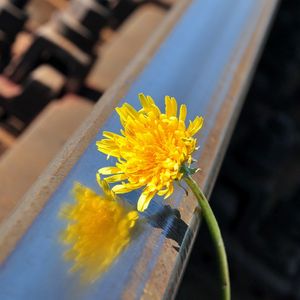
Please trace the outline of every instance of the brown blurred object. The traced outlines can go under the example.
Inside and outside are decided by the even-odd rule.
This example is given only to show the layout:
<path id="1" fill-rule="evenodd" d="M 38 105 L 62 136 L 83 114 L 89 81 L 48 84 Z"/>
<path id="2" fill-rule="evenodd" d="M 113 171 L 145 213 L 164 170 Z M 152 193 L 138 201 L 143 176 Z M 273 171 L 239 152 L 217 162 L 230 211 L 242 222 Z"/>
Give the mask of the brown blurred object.
<path id="1" fill-rule="evenodd" d="M 20 94 L 22 90 L 22 87 L 19 85 L 14 83 L 3 76 L 0 75 L 0 96 L 2 96 L 7 97 L 7 98 L 16 96 Z"/>
<path id="2" fill-rule="evenodd" d="M 7 132 L 7 131 L 0 127 L 0 156 L 12 146 L 15 140 L 15 138 Z"/>
<path id="3" fill-rule="evenodd" d="M 39 116 L 30 126 L 22 136 L 20 136 L 14 146 L 1 157 L 0 164 L 0 180 L 1 184 L 0 195 L 0 224 L 13 210 L 18 202 L 54 157 L 59 151 L 70 136 L 78 127 L 91 111 L 93 106 L 91 103 L 75 95 L 69 95 L 58 101 L 52 102 Z"/>
<path id="4" fill-rule="evenodd" d="M 30 16 L 30 18 L 26 26 L 27 30 L 32 31 L 36 30 L 38 28 L 49 20 L 53 13 L 54 13 L 58 10 L 61 10 L 65 8 L 68 2 L 67 0 L 31 0 L 28 6 L 28 12 Z"/>
<path id="5" fill-rule="evenodd" d="M 105 90 L 109 87 L 128 64 L 138 53 L 154 30 L 158 28 L 166 13 L 164 10 L 152 4 L 148 4 L 141 7 L 131 15 L 131 16 L 116 32 L 109 42 L 98 48 L 99 50 L 99 58 L 96 62 L 87 79 L 87 83 L 88 85 L 101 90 Z"/>

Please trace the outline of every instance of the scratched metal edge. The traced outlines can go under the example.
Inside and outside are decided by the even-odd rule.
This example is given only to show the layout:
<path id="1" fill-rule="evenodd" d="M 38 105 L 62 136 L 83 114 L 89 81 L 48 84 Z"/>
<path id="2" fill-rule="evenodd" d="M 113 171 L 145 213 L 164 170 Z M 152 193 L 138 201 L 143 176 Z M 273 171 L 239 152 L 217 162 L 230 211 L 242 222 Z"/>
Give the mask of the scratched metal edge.
<path id="1" fill-rule="evenodd" d="M 29 228 L 34 220 L 52 195 L 70 171 L 104 123 L 109 117 L 119 102 L 129 89 L 132 84 L 153 56 L 170 32 L 192 1 L 193 0 L 182 0 L 176 2 L 159 27 L 149 39 L 141 51 L 121 74 L 116 81 L 101 98 L 88 118 L 71 137 L 60 152 L 31 188 L 19 202 L 19 204 L 8 218 L 1 224 L 0 231 L 0 263 L 1 265 L 14 249 L 18 242 Z"/>
<path id="2" fill-rule="evenodd" d="M 230 140 L 243 105 L 245 96 L 249 88 L 254 73 L 262 51 L 277 9 L 279 1 L 268 0 L 269 2 L 261 11 L 258 24 L 254 29 L 249 40 L 249 44 L 257 43 L 251 48 L 253 48 L 251 57 L 248 57 L 248 60 L 243 68 L 248 69 L 241 83 L 241 88 L 235 96 L 233 100 L 228 99 L 222 106 L 220 113 L 221 114 L 224 107 L 229 104 L 226 102 L 236 102 L 235 105 L 231 104 L 233 108 L 229 117 L 227 127 L 223 130 L 222 145 L 218 150 L 216 156 L 219 158 L 214 160 L 213 166 L 209 175 L 206 179 L 203 185 L 203 189 L 208 198 L 210 197 L 213 188 Z M 198 209 L 196 209 L 193 214 L 189 227 L 186 233 L 178 256 L 174 266 L 174 270 L 171 275 L 165 293 L 162 298 L 165 300 L 174 299 L 176 295 L 191 253 L 202 219 L 200 216 Z M 249 47 L 245 52 L 241 60 L 242 62 L 248 55 Z M 239 73 L 240 65 L 235 71 L 235 73 Z"/>

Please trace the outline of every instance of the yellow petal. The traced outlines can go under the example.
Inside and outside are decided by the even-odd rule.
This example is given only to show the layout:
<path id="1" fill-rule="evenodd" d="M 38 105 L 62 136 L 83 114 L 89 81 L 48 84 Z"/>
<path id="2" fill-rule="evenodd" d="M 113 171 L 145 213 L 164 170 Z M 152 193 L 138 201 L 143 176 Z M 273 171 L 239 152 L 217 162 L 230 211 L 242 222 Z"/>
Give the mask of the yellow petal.
<path id="1" fill-rule="evenodd" d="M 114 151 L 119 151 L 119 146 L 114 140 L 106 139 L 102 139 L 101 141 L 97 141 L 96 143 L 98 151 L 102 152 L 106 154 L 110 154 L 112 152 L 117 153 Z"/>
<path id="2" fill-rule="evenodd" d="M 165 189 L 158 191 L 157 195 L 158 194 L 160 196 L 161 196 L 165 195 L 168 191 L 167 187 L 166 189 Z"/>
<path id="3" fill-rule="evenodd" d="M 137 207 L 138 211 L 142 211 L 146 210 L 149 205 L 150 201 L 151 201 L 155 194 L 155 191 L 150 192 L 146 191 L 144 191 L 141 195 L 138 200 Z"/>
<path id="4" fill-rule="evenodd" d="M 170 197 L 170 195 L 174 192 L 174 188 L 173 184 L 170 184 L 169 189 L 168 187 L 168 191 L 165 196 L 164 199 L 168 199 L 166 198 Z"/>
<path id="5" fill-rule="evenodd" d="M 186 118 L 187 113 L 187 109 L 186 105 L 182 104 L 180 107 L 180 109 L 179 120 L 183 121 L 184 123 Z"/>
<path id="6" fill-rule="evenodd" d="M 173 116 L 177 117 L 177 102 L 175 98 L 173 97 L 171 97 L 172 105 Z"/>
<path id="7" fill-rule="evenodd" d="M 104 131 L 103 134 L 103 136 L 109 139 L 116 139 L 121 138 L 123 137 L 115 133 L 107 131 Z"/>
<path id="8" fill-rule="evenodd" d="M 165 99 L 165 107 L 166 115 L 168 118 L 172 117 L 176 117 L 177 115 L 177 103 L 175 98 L 174 97 L 166 96 Z"/>
<path id="9" fill-rule="evenodd" d="M 115 192 L 117 194 L 121 194 L 125 193 L 130 192 L 133 190 L 129 185 L 121 184 L 117 185 L 116 185 L 112 188 L 113 192 Z"/>
<path id="10" fill-rule="evenodd" d="M 130 104 L 126 103 L 124 103 L 121 107 L 117 107 L 116 110 L 116 111 L 123 120 L 125 120 L 129 117 L 133 118 L 134 119 L 138 117 L 138 113 Z"/>
<path id="11" fill-rule="evenodd" d="M 161 112 L 159 108 L 155 103 L 152 97 L 150 96 L 146 96 L 143 94 L 141 94 L 140 101 L 143 108 L 141 111 L 143 113 L 147 113 L 148 118 L 152 116 L 158 119 L 161 114 Z"/>
<path id="12" fill-rule="evenodd" d="M 122 173 L 122 171 L 117 167 L 102 167 L 104 168 L 100 168 L 98 171 L 99 174 L 104 175 L 109 175 Z"/>
<path id="13" fill-rule="evenodd" d="M 154 101 L 152 101 L 142 93 L 141 92 L 138 96 L 141 104 L 143 108 L 145 111 L 149 111 L 151 108 L 151 107 L 154 103 Z"/>
<path id="14" fill-rule="evenodd" d="M 102 180 L 100 174 L 98 173 L 96 173 L 96 180 L 98 184 L 101 188 L 106 196 L 108 196 L 108 198 L 115 199 L 116 199 L 116 196 L 114 192 L 110 189 L 109 184 L 105 181 L 107 180 Z"/>
<path id="15" fill-rule="evenodd" d="M 115 174 L 117 175 L 110 176 L 105 178 L 105 181 L 109 182 L 107 183 L 112 183 L 120 181 L 127 179 L 127 175 L 123 174 Z"/>
<path id="16" fill-rule="evenodd" d="M 195 121 L 190 121 L 189 127 L 188 127 L 187 131 L 190 135 L 191 136 L 192 136 L 198 132 L 202 127 L 204 121 L 203 117 L 198 117 L 198 116 L 193 120 Z"/>

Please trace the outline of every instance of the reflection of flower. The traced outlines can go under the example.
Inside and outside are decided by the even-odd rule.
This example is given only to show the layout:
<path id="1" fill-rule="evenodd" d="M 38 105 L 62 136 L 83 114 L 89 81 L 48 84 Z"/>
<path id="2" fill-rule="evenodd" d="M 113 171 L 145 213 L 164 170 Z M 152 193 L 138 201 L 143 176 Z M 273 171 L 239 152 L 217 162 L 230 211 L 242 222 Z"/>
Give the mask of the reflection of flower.
<path id="1" fill-rule="evenodd" d="M 126 181 L 113 187 L 113 191 L 117 193 L 125 193 L 143 187 L 145 187 L 138 201 L 138 210 L 143 211 L 148 207 L 150 201 L 156 193 L 167 198 L 173 193 L 173 181 L 182 178 L 181 166 L 185 163 L 190 164 L 192 159 L 191 155 L 196 147 L 196 139 L 192 137 L 201 129 L 203 122 L 203 117 L 196 117 L 186 128 L 185 121 L 187 110 L 185 105 L 180 105 L 179 116 L 177 116 L 177 103 L 175 98 L 167 96 L 165 98 L 165 114 L 156 106 L 152 97 L 139 94 L 142 109 L 138 112 L 130 105 L 126 103 L 123 106 L 116 109 L 124 128 L 120 135 L 110 132 L 103 132 L 105 138 L 97 142 L 98 150 L 108 155 L 118 158 L 117 166 L 100 168 L 99 173 L 105 175 L 113 175 L 106 178 L 106 182 Z"/>
<path id="2" fill-rule="evenodd" d="M 70 247 L 65 253 L 65 258 L 73 262 L 72 271 L 82 270 L 82 279 L 86 282 L 90 282 L 96 280 L 112 263 L 129 242 L 132 236 L 132 230 L 135 225 L 138 218 L 138 211 L 130 211 L 110 189 L 107 183 L 98 179 L 99 183 L 103 189 L 104 195 L 98 195 L 92 190 L 78 183 L 75 184 L 73 192 L 76 202 L 72 204 L 65 205 L 60 212 L 60 216 L 68 221 L 68 225 L 61 235 L 61 239 L 63 243 Z"/>

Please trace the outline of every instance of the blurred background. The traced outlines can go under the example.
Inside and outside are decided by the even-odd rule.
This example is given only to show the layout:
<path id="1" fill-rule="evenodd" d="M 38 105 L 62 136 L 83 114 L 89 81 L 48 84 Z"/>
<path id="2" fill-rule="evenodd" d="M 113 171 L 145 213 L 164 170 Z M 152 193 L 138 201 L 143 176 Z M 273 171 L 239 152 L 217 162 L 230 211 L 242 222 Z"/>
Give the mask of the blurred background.
<path id="1" fill-rule="evenodd" d="M 22 197 L 31 187 L 71 136 L 92 111 L 95 103 L 107 89 L 111 86 L 126 67 L 136 56 L 167 15 L 176 0 L 9 0 L 0 0 L 0 184 L 0 225 L 7 219 L 20 202 Z"/>
<path id="2" fill-rule="evenodd" d="M 212 205 L 223 232 L 230 262 L 233 294 L 233 299 L 254 300 L 271 300 L 300 299 L 300 147 L 300 1 L 286 0 L 281 2 L 252 82 L 232 139 L 211 197 Z M 190 299 L 218 299 L 218 281 L 217 266 L 211 246 L 211 241 L 203 222 L 176 300 Z"/>

